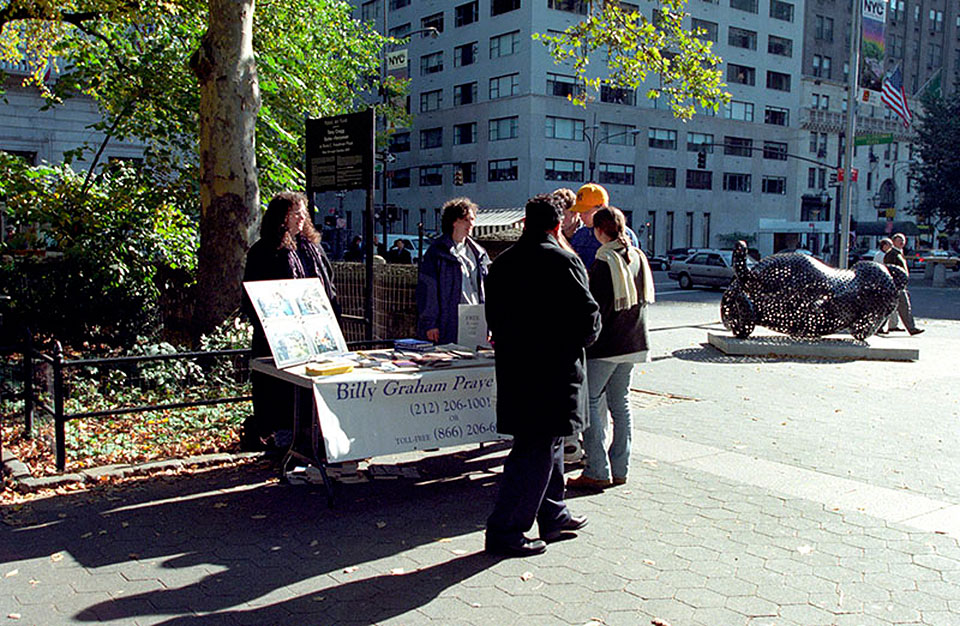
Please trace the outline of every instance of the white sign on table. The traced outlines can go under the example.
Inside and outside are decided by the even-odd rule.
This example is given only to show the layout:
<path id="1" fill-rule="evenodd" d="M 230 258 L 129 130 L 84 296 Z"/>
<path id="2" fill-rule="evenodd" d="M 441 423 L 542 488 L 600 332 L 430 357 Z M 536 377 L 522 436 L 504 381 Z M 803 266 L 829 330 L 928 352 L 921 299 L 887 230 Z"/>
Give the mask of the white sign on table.
<path id="1" fill-rule="evenodd" d="M 457 343 L 474 351 L 478 346 L 489 347 L 487 322 L 486 324 L 484 304 L 470 305 L 461 303 L 458 307 L 458 338 Z"/>
<path id="2" fill-rule="evenodd" d="M 328 462 L 339 462 L 423 449 L 435 448 L 507 438 L 496 432 L 496 392 L 494 368 L 490 366 L 429 371 L 412 374 L 377 375 L 373 372 L 360 371 L 315 381 L 314 395 Z"/>

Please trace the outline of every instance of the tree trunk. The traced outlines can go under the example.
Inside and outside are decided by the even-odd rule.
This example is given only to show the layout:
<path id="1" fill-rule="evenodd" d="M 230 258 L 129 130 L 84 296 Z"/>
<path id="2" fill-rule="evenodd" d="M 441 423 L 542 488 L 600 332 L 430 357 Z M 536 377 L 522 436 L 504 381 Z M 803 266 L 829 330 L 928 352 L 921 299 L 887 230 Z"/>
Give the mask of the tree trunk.
<path id="1" fill-rule="evenodd" d="M 200 94 L 199 128 L 201 217 L 198 259 L 198 281 L 194 298 L 193 330 L 195 338 L 209 331 L 235 311 L 240 304 L 245 256 L 259 220 L 259 196 L 255 152 L 255 126 L 260 105 L 260 97 L 252 43 L 255 0 L 209 0 L 208 29 L 190 63 L 199 80 Z"/>

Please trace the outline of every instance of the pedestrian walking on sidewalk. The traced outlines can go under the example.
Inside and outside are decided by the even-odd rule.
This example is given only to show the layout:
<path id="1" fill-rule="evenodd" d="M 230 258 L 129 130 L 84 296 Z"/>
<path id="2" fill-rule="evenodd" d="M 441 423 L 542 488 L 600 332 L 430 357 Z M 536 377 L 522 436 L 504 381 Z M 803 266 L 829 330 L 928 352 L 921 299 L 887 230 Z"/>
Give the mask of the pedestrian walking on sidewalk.
<path id="1" fill-rule="evenodd" d="M 528 200 L 524 231 L 518 242 L 493 260 L 487 280 L 486 317 L 496 351 L 497 413 L 497 432 L 513 435 L 513 446 L 505 462 L 497 501 L 486 527 L 486 551 L 507 556 L 525 556 L 544 552 L 547 544 L 585 526 L 586 518 L 572 516 L 564 500 L 562 438 L 582 429 L 586 415 L 585 348 L 596 340 L 600 331 L 599 307 L 588 289 L 586 268 L 576 255 L 559 247 L 557 240 L 563 210 L 553 195 L 540 194 Z M 537 521 L 541 539 L 533 541 L 524 535 Z"/>
<path id="2" fill-rule="evenodd" d="M 645 255 L 626 238 L 624 213 L 615 207 L 606 207 L 597 211 L 593 218 L 595 236 L 601 244 L 589 273 L 590 290 L 600 306 L 602 325 L 600 337 L 587 351 L 587 376 L 589 403 L 589 424 L 583 435 L 585 458 L 585 467 L 581 475 L 566 482 L 569 488 L 596 490 L 625 483 L 628 475 L 632 425 L 628 395 L 631 375 L 635 363 L 647 361 L 649 340 L 646 322 L 647 305 L 654 302 L 655 297 L 652 273 Z M 608 409 L 612 419 L 613 433 L 610 448 L 606 447 Z"/>
<path id="3" fill-rule="evenodd" d="M 912 311 L 908 290 L 905 288 L 899 293 L 897 307 L 889 318 L 887 332 L 878 332 L 877 334 L 902 331 L 898 323 L 901 319 L 904 326 L 911 336 L 925 332 L 916 326 Z M 906 262 L 903 251 L 906 241 L 906 236 L 899 232 L 892 237 L 893 246 L 884 257 L 884 264 L 895 265 L 902 268 L 909 275 L 909 269 Z"/>

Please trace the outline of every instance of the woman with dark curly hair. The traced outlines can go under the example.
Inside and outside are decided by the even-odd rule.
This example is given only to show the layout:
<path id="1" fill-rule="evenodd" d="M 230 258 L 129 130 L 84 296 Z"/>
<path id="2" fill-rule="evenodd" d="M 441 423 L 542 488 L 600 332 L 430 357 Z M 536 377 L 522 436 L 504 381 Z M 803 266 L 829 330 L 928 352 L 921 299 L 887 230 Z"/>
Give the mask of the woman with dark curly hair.
<path id="1" fill-rule="evenodd" d="M 271 199 L 261 221 L 260 239 L 252 245 L 247 255 L 244 282 L 270 280 L 309 278 L 319 277 L 338 319 L 340 310 L 332 277 L 332 267 L 320 244 L 320 235 L 310 222 L 306 197 L 301 193 L 285 191 L 277 194 Z M 292 429 L 293 394 L 291 385 L 262 374 L 251 372 L 253 391 L 253 412 L 244 423 L 240 446 L 250 450 L 263 449 L 265 440 L 277 431 Z M 246 294 L 243 295 L 242 310 L 253 323 L 252 358 L 269 356 L 271 352 L 263 329 Z"/>

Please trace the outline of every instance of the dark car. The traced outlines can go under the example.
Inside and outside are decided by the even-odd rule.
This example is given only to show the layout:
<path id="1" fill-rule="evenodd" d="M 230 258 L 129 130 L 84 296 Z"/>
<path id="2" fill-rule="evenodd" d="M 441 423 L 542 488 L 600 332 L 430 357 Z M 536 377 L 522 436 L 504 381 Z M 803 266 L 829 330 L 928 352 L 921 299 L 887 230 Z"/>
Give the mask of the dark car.
<path id="1" fill-rule="evenodd" d="M 660 271 L 669 269 L 670 263 L 669 259 L 664 255 L 655 255 L 653 256 L 648 256 L 648 260 L 650 264 L 652 270 L 658 270 Z"/>

